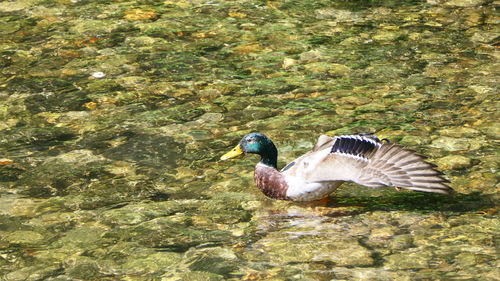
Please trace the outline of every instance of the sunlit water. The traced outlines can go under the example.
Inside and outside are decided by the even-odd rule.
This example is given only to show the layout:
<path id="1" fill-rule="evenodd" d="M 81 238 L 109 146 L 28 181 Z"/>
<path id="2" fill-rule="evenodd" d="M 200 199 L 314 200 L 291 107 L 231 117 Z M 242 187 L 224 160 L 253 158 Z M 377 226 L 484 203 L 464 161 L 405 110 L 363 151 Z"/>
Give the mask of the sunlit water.
<path id="1" fill-rule="evenodd" d="M 416 1 L 122 1 L 27 1 L 0 2 L 0 280 L 455 280 L 499 280 L 496 238 L 499 228 L 496 207 L 498 200 L 498 27 L 497 2 L 484 0 Z M 264 132 L 278 144 L 281 166 L 310 149 L 320 134 L 346 134 L 370 132 L 407 146 L 426 156 L 442 170 L 457 194 L 450 197 L 426 193 L 368 189 L 348 183 L 335 193 L 327 207 L 312 207 L 265 198 L 254 185 L 252 177 L 255 156 L 220 163 L 219 156 L 233 147 L 244 134 L 253 131 Z"/>

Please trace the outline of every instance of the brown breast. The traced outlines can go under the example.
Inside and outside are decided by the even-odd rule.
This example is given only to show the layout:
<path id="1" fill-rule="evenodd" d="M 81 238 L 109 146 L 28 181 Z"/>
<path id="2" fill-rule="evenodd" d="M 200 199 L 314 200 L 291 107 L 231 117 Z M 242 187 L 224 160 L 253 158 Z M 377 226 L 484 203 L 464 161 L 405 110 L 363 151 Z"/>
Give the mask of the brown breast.
<path id="1" fill-rule="evenodd" d="M 283 175 L 277 170 L 275 168 L 263 165 L 257 165 L 255 169 L 254 174 L 255 183 L 266 196 L 275 199 L 288 200 L 292 200 L 286 196 L 286 192 L 288 188 L 288 186 Z"/>

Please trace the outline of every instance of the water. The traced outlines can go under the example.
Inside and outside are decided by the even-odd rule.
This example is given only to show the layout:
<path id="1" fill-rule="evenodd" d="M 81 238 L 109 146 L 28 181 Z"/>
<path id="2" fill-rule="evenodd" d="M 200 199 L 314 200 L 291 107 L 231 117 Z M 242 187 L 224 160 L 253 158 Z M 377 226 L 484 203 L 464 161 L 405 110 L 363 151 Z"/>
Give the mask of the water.
<path id="1" fill-rule="evenodd" d="M 0 2 L 0 275 L 2 280 L 193 280 L 497 280 L 498 191 L 498 30 L 497 3 L 483 0 L 417 1 L 167 1 L 106 2 L 84 1 L 34 1 Z M 251 179 L 256 156 L 223 162 L 217 160 L 251 130 L 266 133 L 278 145 L 280 167 L 310 149 L 319 135 L 371 132 L 407 146 L 426 156 L 442 170 L 458 194 L 450 197 L 416 192 L 398 192 L 392 189 L 372 190 L 348 183 L 338 190 L 327 207 L 311 207 L 264 198 Z"/>

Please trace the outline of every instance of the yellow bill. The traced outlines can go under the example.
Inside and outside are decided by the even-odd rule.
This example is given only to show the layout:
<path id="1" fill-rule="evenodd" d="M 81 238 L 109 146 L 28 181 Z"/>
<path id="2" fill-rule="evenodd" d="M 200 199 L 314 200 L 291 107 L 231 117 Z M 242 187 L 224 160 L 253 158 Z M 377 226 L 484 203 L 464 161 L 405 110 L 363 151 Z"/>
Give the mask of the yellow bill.
<path id="1" fill-rule="evenodd" d="M 220 160 L 225 160 L 233 158 L 238 156 L 242 154 L 243 154 L 243 152 L 240 147 L 240 144 L 238 144 L 238 145 L 228 152 L 222 156 L 221 156 Z"/>

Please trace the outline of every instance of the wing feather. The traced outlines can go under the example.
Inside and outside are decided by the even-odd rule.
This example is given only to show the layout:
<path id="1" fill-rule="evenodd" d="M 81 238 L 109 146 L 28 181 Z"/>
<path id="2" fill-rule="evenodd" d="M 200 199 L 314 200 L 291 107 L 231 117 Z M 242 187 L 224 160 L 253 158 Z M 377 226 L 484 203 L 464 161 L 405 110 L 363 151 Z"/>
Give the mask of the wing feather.
<path id="1" fill-rule="evenodd" d="M 350 135 L 334 137 L 323 136 L 319 138 L 313 150 L 294 160 L 295 164 L 283 173 L 303 178 L 307 182 L 342 181 L 352 181 L 368 187 L 375 188 L 386 186 L 394 186 L 414 190 L 447 194 L 453 190 L 446 184 L 447 180 L 442 177 L 442 173 L 434 169 L 435 165 L 426 162 L 424 157 L 411 150 L 399 145 L 387 142 L 380 142 L 376 137 L 368 135 Z"/>

